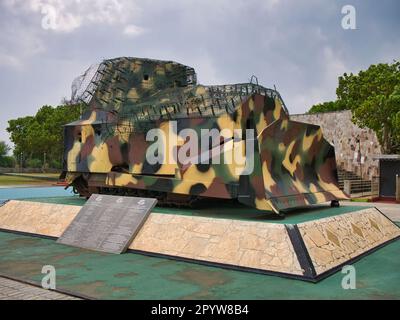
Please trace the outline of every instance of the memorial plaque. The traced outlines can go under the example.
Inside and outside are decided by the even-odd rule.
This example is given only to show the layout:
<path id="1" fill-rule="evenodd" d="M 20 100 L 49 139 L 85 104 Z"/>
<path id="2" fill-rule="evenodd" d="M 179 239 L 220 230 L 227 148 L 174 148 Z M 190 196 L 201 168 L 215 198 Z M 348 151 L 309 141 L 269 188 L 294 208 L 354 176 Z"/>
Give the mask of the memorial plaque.
<path id="1" fill-rule="evenodd" d="M 146 220 L 151 211 L 157 203 L 156 199 L 93 194 L 61 236 L 57 241 L 59 243 L 87 249 L 112 253 L 122 253 L 127 249 L 131 242 Z"/>

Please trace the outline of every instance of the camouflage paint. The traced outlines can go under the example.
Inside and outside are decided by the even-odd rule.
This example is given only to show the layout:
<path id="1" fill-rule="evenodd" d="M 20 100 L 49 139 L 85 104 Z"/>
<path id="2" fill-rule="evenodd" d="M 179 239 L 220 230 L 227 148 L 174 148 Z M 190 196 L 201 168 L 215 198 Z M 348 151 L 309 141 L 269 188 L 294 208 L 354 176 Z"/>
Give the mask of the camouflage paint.
<path id="1" fill-rule="evenodd" d="M 84 106 L 81 119 L 65 126 L 65 149 L 64 174 L 67 180 L 81 194 L 87 196 L 94 192 L 128 193 L 134 190 L 140 195 L 153 195 L 162 193 L 170 198 L 185 199 L 192 197 L 205 197 L 229 199 L 236 199 L 245 204 L 261 210 L 279 212 L 284 209 L 346 198 L 345 194 L 338 188 L 337 173 L 334 148 L 324 138 L 318 126 L 292 121 L 278 92 L 252 83 L 221 86 L 204 86 L 196 84 L 196 75 L 193 69 L 174 62 L 134 58 L 119 58 L 103 61 L 88 87 L 81 97 Z M 245 143 L 246 137 L 223 137 L 219 146 L 220 164 L 188 164 L 173 163 L 150 165 L 146 159 L 146 151 L 152 142 L 146 141 L 146 133 L 153 128 L 159 128 L 166 134 L 168 143 L 175 140 L 174 144 L 165 147 L 180 149 L 185 143 L 185 137 L 179 135 L 183 129 L 190 128 L 195 130 L 200 138 L 202 129 L 255 130 L 254 153 L 255 157 L 254 170 L 250 175 L 237 174 L 241 169 L 236 163 L 224 164 L 222 157 Z M 169 130 L 172 121 L 177 123 L 174 133 Z"/>

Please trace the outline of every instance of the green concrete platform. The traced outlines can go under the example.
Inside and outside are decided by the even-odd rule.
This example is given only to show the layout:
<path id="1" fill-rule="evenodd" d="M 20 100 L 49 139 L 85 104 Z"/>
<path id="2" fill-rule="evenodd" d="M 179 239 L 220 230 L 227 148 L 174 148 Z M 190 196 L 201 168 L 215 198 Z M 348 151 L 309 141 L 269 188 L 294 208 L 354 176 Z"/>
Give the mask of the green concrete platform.
<path id="1" fill-rule="evenodd" d="M 400 299 L 400 241 L 396 241 L 363 258 L 354 264 L 357 272 L 357 290 L 343 290 L 341 286 L 343 274 L 338 272 L 316 284 L 297 280 L 225 269 L 186 262 L 146 256 L 132 253 L 117 255 L 96 252 L 60 245 L 52 240 L 5 232 L 0 232 L 0 273 L 13 278 L 40 283 L 42 278 L 41 270 L 43 265 L 52 265 L 56 267 L 58 289 L 100 299 Z M 324 205 L 288 211 L 284 220 L 273 214 L 265 214 L 247 207 L 226 202 L 223 209 L 211 205 L 206 208 L 193 210 L 157 207 L 154 211 L 165 214 L 174 214 L 220 218 L 229 218 L 262 222 L 285 224 L 294 224 L 360 210 L 359 206 L 345 206 L 334 208 Z M 83 206 L 85 202 L 81 197 L 57 197 L 25 199 L 29 201 Z"/>
<path id="2" fill-rule="evenodd" d="M 98 299 L 400 299 L 400 242 L 396 241 L 384 247 L 354 264 L 357 274 L 357 290 L 343 290 L 341 286 L 342 274 L 338 272 L 316 284 L 283 278 L 217 268 L 130 253 L 119 255 L 106 254 L 59 245 L 53 240 L 0 232 L 0 273 L 11 277 L 40 283 L 43 275 L 41 273 L 42 266 L 47 264 L 55 266 L 57 273 L 57 288 Z"/>

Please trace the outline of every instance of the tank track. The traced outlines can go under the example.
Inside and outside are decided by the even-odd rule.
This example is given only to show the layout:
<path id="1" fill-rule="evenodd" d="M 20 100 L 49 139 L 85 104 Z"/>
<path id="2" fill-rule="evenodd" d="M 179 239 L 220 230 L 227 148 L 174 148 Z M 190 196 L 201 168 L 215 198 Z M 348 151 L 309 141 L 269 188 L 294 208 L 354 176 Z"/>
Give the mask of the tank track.
<path id="1" fill-rule="evenodd" d="M 183 195 L 157 191 L 119 187 L 118 188 L 106 187 L 89 187 L 85 179 L 81 177 L 75 179 L 71 185 L 74 193 L 79 195 L 83 197 L 89 198 L 93 193 L 101 194 L 121 196 L 126 196 L 150 198 L 157 198 L 157 206 L 165 207 L 186 208 L 193 208 L 198 206 L 205 198 L 197 196 L 189 195 Z"/>

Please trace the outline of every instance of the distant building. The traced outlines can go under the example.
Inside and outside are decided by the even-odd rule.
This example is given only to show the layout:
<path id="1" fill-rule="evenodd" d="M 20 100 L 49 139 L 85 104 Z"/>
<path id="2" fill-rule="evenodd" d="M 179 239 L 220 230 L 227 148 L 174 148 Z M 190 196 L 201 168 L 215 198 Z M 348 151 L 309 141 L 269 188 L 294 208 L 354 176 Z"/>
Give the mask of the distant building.
<path id="1" fill-rule="evenodd" d="M 384 198 L 393 198 L 400 202 L 400 183 L 399 179 L 400 175 L 400 155 L 382 155 L 377 157 L 379 164 L 380 179 L 379 180 L 379 197 Z"/>
<path id="2" fill-rule="evenodd" d="M 367 128 L 360 128 L 351 121 L 352 116 L 350 110 L 312 114 L 297 114 L 289 116 L 292 120 L 314 124 L 321 126 L 324 135 L 335 147 L 336 159 L 338 167 L 347 171 L 351 171 L 365 179 L 371 180 L 373 176 L 379 176 L 379 165 L 378 156 L 382 154 L 381 146 L 374 131 Z"/>

